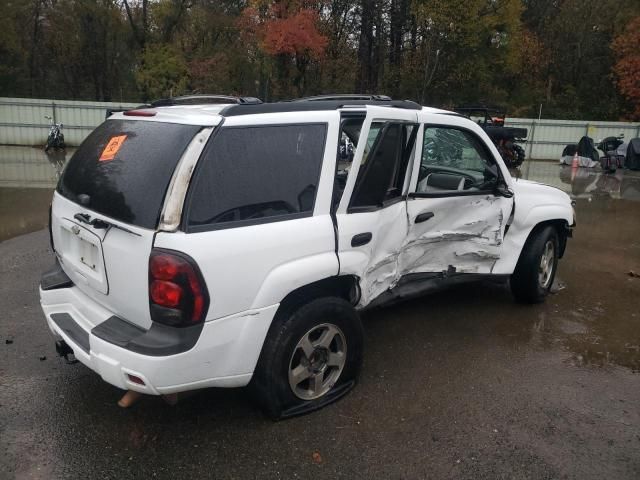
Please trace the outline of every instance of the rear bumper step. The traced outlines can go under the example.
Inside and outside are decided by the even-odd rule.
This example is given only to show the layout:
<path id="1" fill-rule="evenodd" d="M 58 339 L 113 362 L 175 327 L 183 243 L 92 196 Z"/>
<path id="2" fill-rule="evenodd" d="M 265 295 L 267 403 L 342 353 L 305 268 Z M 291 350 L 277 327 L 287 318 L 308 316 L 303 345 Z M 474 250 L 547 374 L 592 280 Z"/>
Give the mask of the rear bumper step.
<path id="1" fill-rule="evenodd" d="M 150 329 L 146 330 L 130 323 L 116 316 L 112 316 L 92 329 L 90 333 L 107 342 L 133 352 L 151 356 L 170 356 L 188 351 L 196 344 L 203 327 L 203 322 L 196 326 L 179 328 L 153 323 Z M 51 320 L 63 331 L 88 355 L 90 349 L 89 333 L 84 329 L 67 313 L 56 313 L 51 315 Z M 42 275 L 40 287 L 44 291 L 73 287 L 73 283 L 63 270 L 57 258 L 54 266 Z"/>
<path id="2" fill-rule="evenodd" d="M 188 351 L 196 344 L 203 327 L 203 323 L 190 327 L 179 328 L 153 323 L 148 331 L 129 323 L 116 316 L 113 316 L 92 329 L 91 333 L 101 339 L 130 351 L 150 356 L 168 356 Z"/>
<path id="3" fill-rule="evenodd" d="M 51 320 L 72 340 L 74 344 L 78 346 L 84 352 L 88 354 L 90 349 L 89 337 L 89 333 L 84 330 L 68 313 L 55 313 L 50 315 Z"/>
<path id="4" fill-rule="evenodd" d="M 118 317 L 84 293 L 76 286 L 48 290 L 40 289 L 41 304 L 48 326 L 58 341 L 65 342 L 58 345 L 58 352 L 69 354 L 67 348 L 73 350 L 73 357 L 98 374 L 107 382 L 119 388 L 147 394 L 162 395 L 209 387 L 244 387 L 250 380 L 269 326 L 278 308 L 278 304 L 254 310 L 242 312 L 202 324 L 198 327 L 179 328 L 153 324 L 147 328 L 134 325 Z"/>
<path id="5" fill-rule="evenodd" d="M 44 291 L 63 288 L 67 288 L 73 286 L 73 283 L 63 270 L 59 262 L 57 257 L 56 257 L 54 266 L 50 269 L 42 274 L 40 285 Z"/>

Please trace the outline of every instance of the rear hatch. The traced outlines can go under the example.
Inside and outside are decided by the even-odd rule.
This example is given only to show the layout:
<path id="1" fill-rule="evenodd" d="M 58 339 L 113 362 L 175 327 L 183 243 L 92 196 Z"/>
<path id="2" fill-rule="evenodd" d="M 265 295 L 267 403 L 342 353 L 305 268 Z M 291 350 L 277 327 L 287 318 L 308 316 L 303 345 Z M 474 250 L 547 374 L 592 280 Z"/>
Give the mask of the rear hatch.
<path id="1" fill-rule="evenodd" d="M 78 288 L 90 297 L 123 319 L 145 328 L 151 325 L 148 291 L 148 261 L 166 193 L 174 171 L 191 140 L 202 127 L 198 126 L 145 120 L 109 119 L 92 132 L 73 155 L 60 178 L 53 200 L 51 224 L 54 247 L 64 270 Z"/>

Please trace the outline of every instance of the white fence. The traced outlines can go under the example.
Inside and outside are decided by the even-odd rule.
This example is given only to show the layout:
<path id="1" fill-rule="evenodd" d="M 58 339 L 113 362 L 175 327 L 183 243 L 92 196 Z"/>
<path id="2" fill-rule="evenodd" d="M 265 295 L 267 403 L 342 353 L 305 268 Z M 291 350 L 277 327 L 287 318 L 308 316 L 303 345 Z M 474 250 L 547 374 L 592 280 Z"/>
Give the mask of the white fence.
<path id="1" fill-rule="evenodd" d="M 581 137 L 587 135 L 596 141 L 608 137 L 623 134 L 626 142 L 633 138 L 640 138 L 640 123 L 611 122 L 601 121 L 581 121 L 536 119 L 516 118 L 507 118 L 506 126 L 528 128 L 528 135 L 526 144 L 524 145 L 527 158 L 538 159 L 559 159 L 565 145 L 578 142 Z"/>
<path id="2" fill-rule="evenodd" d="M 49 128 L 49 121 L 44 116 L 51 116 L 56 123 L 62 123 L 66 143 L 70 145 L 79 145 L 84 138 L 98 125 L 104 121 L 107 109 L 115 109 L 130 108 L 140 104 L 102 102 L 68 101 L 37 99 L 11 98 L 0 98 L 0 144 L 9 145 L 24 145 L 33 146 L 45 144 Z"/>
<path id="3" fill-rule="evenodd" d="M 9 145 L 43 145 L 46 140 L 49 126 L 45 116 L 49 116 L 64 124 L 65 139 L 69 145 L 77 145 L 98 125 L 105 119 L 107 109 L 130 108 L 140 104 L 124 103 L 65 101 L 40 99 L 0 98 L 0 144 Z M 640 123 L 609 122 L 601 121 L 579 121 L 515 118 L 507 119 L 507 125 L 528 128 L 528 138 L 525 150 L 528 158 L 537 159 L 559 159 L 565 144 L 576 143 L 582 136 L 587 135 L 597 140 L 609 136 L 615 136 L 623 133 L 627 141 L 632 138 L 640 137 Z"/>

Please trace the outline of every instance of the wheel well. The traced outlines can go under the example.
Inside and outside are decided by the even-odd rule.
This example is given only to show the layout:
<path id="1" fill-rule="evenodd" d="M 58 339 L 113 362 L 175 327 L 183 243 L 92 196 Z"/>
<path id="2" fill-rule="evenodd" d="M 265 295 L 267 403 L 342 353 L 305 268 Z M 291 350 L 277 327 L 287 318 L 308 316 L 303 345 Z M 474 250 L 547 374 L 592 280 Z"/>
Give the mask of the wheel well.
<path id="1" fill-rule="evenodd" d="M 295 309 L 312 299 L 320 297 L 331 296 L 342 298 L 355 306 L 359 300 L 360 294 L 359 284 L 357 277 L 353 275 L 338 276 L 330 277 L 299 287 L 288 294 L 281 302 L 278 311 L 290 311 Z"/>
<path id="2" fill-rule="evenodd" d="M 570 230 L 569 225 L 567 221 L 563 219 L 555 219 L 551 220 L 547 220 L 539 223 L 532 229 L 527 239 L 527 243 L 538 231 L 547 226 L 552 226 L 556 231 L 558 235 L 559 245 L 559 251 L 558 258 L 562 258 L 564 254 L 566 248 L 567 240 L 570 235 Z"/>

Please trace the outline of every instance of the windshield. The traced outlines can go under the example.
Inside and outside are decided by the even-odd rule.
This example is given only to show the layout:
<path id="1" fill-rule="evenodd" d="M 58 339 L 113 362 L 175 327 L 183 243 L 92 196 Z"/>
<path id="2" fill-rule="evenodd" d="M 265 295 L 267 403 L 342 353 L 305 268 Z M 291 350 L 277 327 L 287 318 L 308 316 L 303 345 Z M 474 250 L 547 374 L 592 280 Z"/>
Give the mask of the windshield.
<path id="1" fill-rule="evenodd" d="M 188 144 L 202 127 L 198 126 L 135 120 L 108 120 L 94 130 L 80 146 L 68 163 L 58 184 L 57 191 L 67 198 L 88 208 L 111 218 L 142 227 L 152 229 L 157 226 L 165 195 L 174 170 Z"/>

